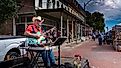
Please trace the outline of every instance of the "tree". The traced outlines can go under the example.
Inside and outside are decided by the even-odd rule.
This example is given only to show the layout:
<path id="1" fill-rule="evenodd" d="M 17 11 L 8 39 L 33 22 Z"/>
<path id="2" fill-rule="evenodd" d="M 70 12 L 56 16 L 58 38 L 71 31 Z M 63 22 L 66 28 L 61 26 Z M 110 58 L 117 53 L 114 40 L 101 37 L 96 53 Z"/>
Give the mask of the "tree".
<path id="1" fill-rule="evenodd" d="M 95 31 L 96 29 L 100 31 L 104 31 L 105 23 L 104 24 L 104 19 L 103 16 L 105 15 L 99 12 L 94 12 L 93 14 L 92 12 L 91 20 L 92 18 L 93 25 L 92 26 L 94 27 Z"/>
<path id="2" fill-rule="evenodd" d="M 92 27 L 91 15 L 91 13 L 87 11 L 85 11 L 86 13 L 86 24 L 90 25 Z"/>
<path id="3" fill-rule="evenodd" d="M 89 14 L 87 15 L 86 20 L 87 24 L 88 24 L 92 27 L 93 27 L 94 30 L 104 31 L 105 23 L 104 24 L 104 19 L 103 16 L 105 15 L 99 12 L 95 12 L 91 14 Z"/>
<path id="4" fill-rule="evenodd" d="M 18 7 L 17 0 L 0 0 L 0 23 L 4 23 L 6 20 L 11 19 L 15 16 L 16 16 L 18 9 Z"/>

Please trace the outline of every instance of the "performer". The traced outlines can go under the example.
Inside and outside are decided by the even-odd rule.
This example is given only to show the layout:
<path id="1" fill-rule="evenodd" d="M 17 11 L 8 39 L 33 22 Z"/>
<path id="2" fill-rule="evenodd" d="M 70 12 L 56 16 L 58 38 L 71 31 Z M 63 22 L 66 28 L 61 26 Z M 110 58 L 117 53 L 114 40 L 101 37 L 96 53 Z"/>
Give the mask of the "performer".
<path id="1" fill-rule="evenodd" d="M 34 22 L 30 25 L 29 24 L 25 31 L 24 35 L 31 37 L 32 38 L 28 38 L 28 44 L 31 46 L 38 46 L 38 44 L 45 43 L 46 43 L 45 36 L 44 38 L 41 26 L 41 24 L 45 21 L 43 20 L 42 19 L 39 15 L 38 17 L 33 17 L 32 21 Z M 49 68 L 56 65 L 55 63 L 55 59 L 52 49 L 48 49 L 50 50 L 45 50 L 41 51 L 42 57 L 43 60 L 46 67 Z"/>

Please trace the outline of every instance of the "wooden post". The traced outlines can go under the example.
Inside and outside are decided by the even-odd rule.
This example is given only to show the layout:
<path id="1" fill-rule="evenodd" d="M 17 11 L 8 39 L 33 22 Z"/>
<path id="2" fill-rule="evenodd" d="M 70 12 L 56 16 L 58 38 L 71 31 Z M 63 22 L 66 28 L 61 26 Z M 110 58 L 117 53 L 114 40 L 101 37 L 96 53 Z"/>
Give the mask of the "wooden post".
<path id="1" fill-rule="evenodd" d="M 63 30 L 63 14 L 61 14 L 61 38 L 63 34 L 63 32 L 62 34 Z"/>
<path id="2" fill-rule="evenodd" d="M 15 22 L 15 18 L 13 16 L 13 36 L 17 35 L 16 34 L 16 27 Z"/>
<path id="3" fill-rule="evenodd" d="M 69 19 L 67 19 L 67 40 L 69 43 Z"/>
<path id="4" fill-rule="evenodd" d="M 73 42 L 74 32 L 73 34 L 74 30 L 74 29 L 73 25 L 74 21 L 72 21 L 72 40 Z"/>
<path id="5" fill-rule="evenodd" d="M 82 25 L 80 25 L 81 27 L 81 39 L 82 37 Z"/>

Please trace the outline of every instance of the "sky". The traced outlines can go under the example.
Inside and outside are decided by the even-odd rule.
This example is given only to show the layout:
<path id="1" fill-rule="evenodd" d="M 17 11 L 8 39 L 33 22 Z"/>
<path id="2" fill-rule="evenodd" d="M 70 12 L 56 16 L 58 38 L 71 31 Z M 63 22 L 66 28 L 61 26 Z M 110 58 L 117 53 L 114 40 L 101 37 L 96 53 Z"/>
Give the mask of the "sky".
<path id="1" fill-rule="evenodd" d="M 107 26 L 104 26 L 109 28 L 107 29 L 111 30 L 114 25 L 115 27 L 115 25 L 120 23 L 121 21 L 121 0 L 90 0 L 92 1 L 88 0 L 77 0 L 82 6 L 83 8 L 84 3 L 88 3 L 86 2 L 91 1 L 86 5 L 86 9 L 84 10 L 90 11 L 92 13 L 96 11 L 100 11 L 99 12 L 104 14 L 105 21 L 105 25 Z M 106 32 L 108 30 L 105 28 Z"/>

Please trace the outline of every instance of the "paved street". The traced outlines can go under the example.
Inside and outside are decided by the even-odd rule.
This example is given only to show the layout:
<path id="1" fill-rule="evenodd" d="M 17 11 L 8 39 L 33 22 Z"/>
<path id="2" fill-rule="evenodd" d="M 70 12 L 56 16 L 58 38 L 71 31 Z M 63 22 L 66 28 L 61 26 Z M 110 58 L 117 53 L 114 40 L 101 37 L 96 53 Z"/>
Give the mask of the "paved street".
<path id="1" fill-rule="evenodd" d="M 117 52 L 113 50 L 113 48 L 109 45 L 107 45 L 99 46 L 97 41 L 95 41 L 87 40 L 87 41 L 80 43 L 76 45 L 75 44 L 70 46 L 69 45 L 67 46 L 61 46 L 61 55 L 65 57 L 66 55 L 66 57 L 69 56 L 73 56 L 76 54 L 82 55 L 81 56 L 89 59 L 90 64 L 91 68 L 121 68 L 121 52 Z M 55 54 L 57 55 L 56 51 Z"/>

